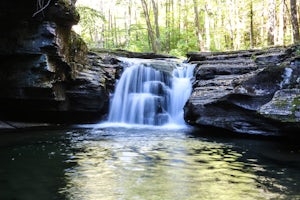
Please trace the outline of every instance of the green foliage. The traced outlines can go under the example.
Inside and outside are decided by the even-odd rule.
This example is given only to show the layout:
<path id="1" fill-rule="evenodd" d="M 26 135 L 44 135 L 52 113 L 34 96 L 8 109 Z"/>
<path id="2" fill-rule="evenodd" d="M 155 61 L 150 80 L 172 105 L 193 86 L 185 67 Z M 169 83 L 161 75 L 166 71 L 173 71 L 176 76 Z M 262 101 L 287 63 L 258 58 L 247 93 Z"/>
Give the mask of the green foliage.
<path id="1" fill-rule="evenodd" d="M 77 9 L 80 15 L 80 20 L 79 24 L 81 28 L 80 33 L 81 37 L 86 41 L 89 46 L 93 46 L 94 45 L 98 42 L 96 38 L 97 38 L 98 31 L 99 32 L 100 32 L 102 28 L 102 24 L 106 21 L 104 15 L 102 14 L 98 11 L 92 8 L 85 6 L 78 6 Z"/>
<path id="2" fill-rule="evenodd" d="M 160 52 L 172 54 L 178 56 L 183 56 L 189 51 L 199 51 L 200 48 L 206 51 L 222 51 L 255 48 L 262 48 L 268 46 L 268 26 L 270 18 L 268 10 L 269 1 L 265 0 L 247 0 L 243 1 L 229 0 L 174 0 L 170 1 L 158 0 L 153 1 L 149 0 L 145 1 L 148 8 L 149 19 L 151 26 L 146 23 L 145 14 L 140 0 L 97 0 L 97 6 L 87 3 L 77 7 L 81 17 L 79 25 L 80 29 L 79 33 L 87 43 L 89 47 L 108 48 L 120 48 L 135 51 L 151 51 L 155 40 Z M 281 4 L 276 4 L 276 8 L 275 19 L 277 20 L 273 28 L 277 32 L 273 35 L 277 45 L 284 45 L 291 44 L 293 41 L 291 22 L 287 18 L 289 7 L 283 8 L 284 12 L 280 14 Z M 195 21 L 195 10 L 198 10 L 199 24 L 197 25 Z M 158 24 L 155 19 L 156 15 L 154 3 L 157 7 L 158 19 Z M 284 18 L 284 22 L 283 26 L 279 28 L 279 20 Z M 198 41 L 199 39 L 196 34 L 197 29 L 200 33 L 202 41 Z M 279 30 L 284 31 L 282 38 L 279 38 Z M 84 0 L 78 0 L 77 2 L 84 2 Z M 154 40 L 149 38 L 155 36 Z"/>
<path id="3" fill-rule="evenodd" d="M 105 19 L 104 15 L 103 15 L 98 11 L 92 8 L 85 6 L 79 6 L 78 5 L 77 10 L 80 14 L 81 18 L 81 21 L 85 24 L 89 23 L 91 24 L 97 22 L 98 19 L 100 19 L 104 21 L 105 21 Z"/>
<path id="4" fill-rule="evenodd" d="M 145 29 L 139 29 L 139 31 L 138 32 L 131 35 L 130 40 L 130 45 L 128 46 L 128 50 L 132 51 L 141 52 L 147 52 L 151 51 L 151 49 L 149 45 L 147 32 L 146 31 Z"/>

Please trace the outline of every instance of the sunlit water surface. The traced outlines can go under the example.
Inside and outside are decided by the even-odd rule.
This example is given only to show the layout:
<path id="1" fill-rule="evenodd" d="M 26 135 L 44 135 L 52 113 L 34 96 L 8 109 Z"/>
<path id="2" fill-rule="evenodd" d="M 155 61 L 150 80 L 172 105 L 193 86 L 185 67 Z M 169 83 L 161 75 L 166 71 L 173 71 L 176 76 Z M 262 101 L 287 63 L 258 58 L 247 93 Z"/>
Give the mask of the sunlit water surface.
<path id="1" fill-rule="evenodd" d="M 216 136 L 201 136 L 201 130 L 196 137 L 190 129 L 146 128 L 115 128 L 103 127 L 89 128 L 88 127 L 70 130 L 41 131 L 18 133 L 2 134 L 0 145 L 0 199 L 61 199 L 84 200 L 142 200 L 146 199 L 175 200 L 203 200 L 272 199 L 300 199 L 300 174 L 299 147 L 286 148 L 290 145 L 259 140 L 241 139 L 233 139 Z"/>

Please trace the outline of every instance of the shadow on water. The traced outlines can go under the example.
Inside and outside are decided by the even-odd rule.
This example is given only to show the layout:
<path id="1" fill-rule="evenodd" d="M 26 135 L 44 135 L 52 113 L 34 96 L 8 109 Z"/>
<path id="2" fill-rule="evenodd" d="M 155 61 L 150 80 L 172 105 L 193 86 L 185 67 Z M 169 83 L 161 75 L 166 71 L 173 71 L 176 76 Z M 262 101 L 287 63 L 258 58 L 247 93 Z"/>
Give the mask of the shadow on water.
<path id="1" fill-rule="evenodd" d="M 0 156 L 1 160 L 0 171 L 0 200 L 14 200 L 49 199 L 66 199 L 58 193 L 59 188 L 64 187 L 64 170 L 67 166 L 64 162 L 66 156 L 63 152 L 67 143 L 58 131 L 30 131 L 22 132 L 12 133 L 5 133 L 0 135 Z"/>
<path id="2" fill-rule="evenodd" d="M 0 151 L 1 162 L 0 171 L 0 199 L 103 199 L 107 200 L 116 199 L 226 199 L 299 199 L 300 167 L 299 145 L 275 139 L 240 137 L 228 136 L 218 130 L 200 129 L 202 130 L 182 129 L 123 128 L 100 127 L 76 129 L 1 134 Z"/>

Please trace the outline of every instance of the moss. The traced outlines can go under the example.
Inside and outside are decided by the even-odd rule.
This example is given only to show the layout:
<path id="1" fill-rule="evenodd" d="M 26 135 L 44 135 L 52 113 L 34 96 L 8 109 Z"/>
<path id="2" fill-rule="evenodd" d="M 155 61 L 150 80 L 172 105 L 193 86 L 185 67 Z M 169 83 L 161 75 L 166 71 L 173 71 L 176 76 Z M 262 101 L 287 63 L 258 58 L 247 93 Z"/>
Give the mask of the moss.
<path id="1" fill-rule="evenodd" d="M 294 98 L 293 103 L 294 104 L 298 106 L 299 104 L 300 106 L 300 96 L 296 96 L 298 97 Z"/>
<path id="2" fill-rule="evenodd" d="M 290 103 L 286 100 L 282 100 L 280 101 L 276 101 L 274 104 L 277 108 L 282 109 L 287 108 L 289 104 Z"/>
<path id="3" fill-rule="evenodd" d="M 251 59 L 255 62 L 257 58 L 258 57 L 254 54 L 252 54 L 251 57 Z"/>
<path id="4" fill-rule="evenodd" d="M 87 63 L 87 54 L 88 50 L 87 46 L 83 40 L 78 34 L 73 31 L 71 31 L 70 37 L 68 42 L 69 52 L 69 59 L 70 61 L 74 61 L 78 63 L 85 64 Z"/>
<path id="5" fill-rule="evenodd" d="M 294 98 L 292 102 L 292 107 L 293 105 L 292 109 L 292 112 L 295 113 L 295 111 L 299 110 L 300 106 L 300 96 L 298 96 Z"/>

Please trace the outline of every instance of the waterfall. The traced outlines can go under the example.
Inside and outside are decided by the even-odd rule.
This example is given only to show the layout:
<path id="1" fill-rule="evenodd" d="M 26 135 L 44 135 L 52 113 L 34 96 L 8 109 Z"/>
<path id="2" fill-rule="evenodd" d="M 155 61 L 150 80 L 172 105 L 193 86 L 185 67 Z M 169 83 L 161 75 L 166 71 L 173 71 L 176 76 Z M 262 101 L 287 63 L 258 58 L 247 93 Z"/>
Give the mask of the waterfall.
<path id="1" fill-rule="evenodd" d="M 282 76 L 283 80 L 281 81 L 279 85 L 280 87 L 280 89 L 284 88 L 282 87 L 290 83 L 290 80 L 292 76 L 293 70 L 294 69 L 289 68 L 285 68 L 285 70 Z"/>
<path id="2" fill-rule="evenodd" d="M 124 71 L 116 85 L 115 92 L 111 101 L 108 122 L 116 123 L 155 125 L 157 126 L 171 123 L 180 125 L 185 124 L 183 117 L 183 108 L 191 93 L 191 79 L 193 75 L 194 66 L 187 64 L 182 64 L 174 61 L 162 60 L 127 59 L 123 60 L 125 70 Z"/>

